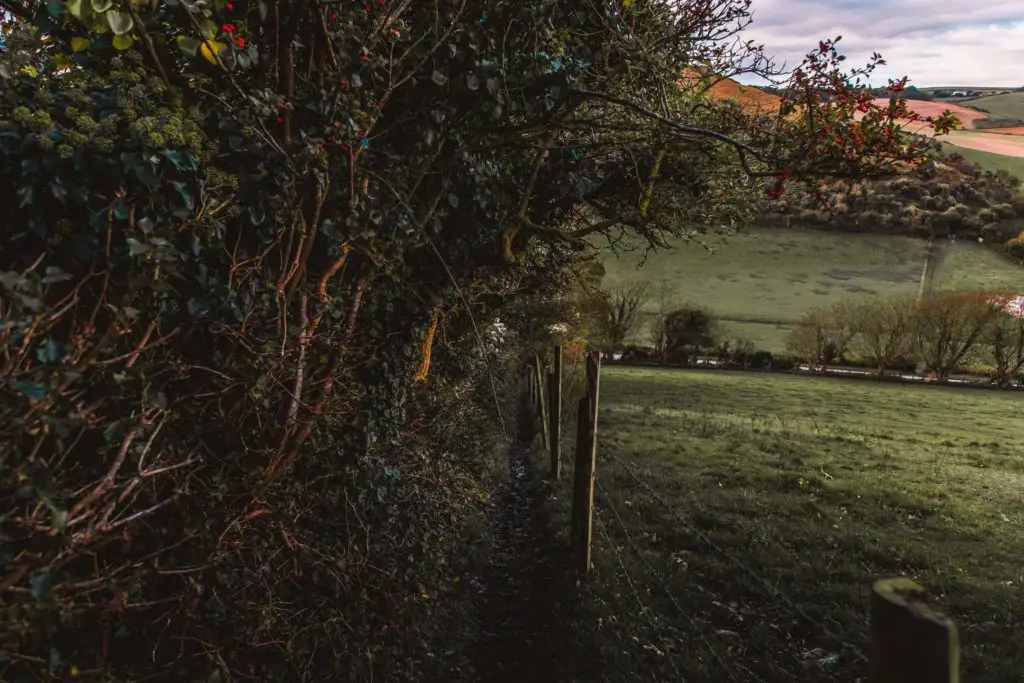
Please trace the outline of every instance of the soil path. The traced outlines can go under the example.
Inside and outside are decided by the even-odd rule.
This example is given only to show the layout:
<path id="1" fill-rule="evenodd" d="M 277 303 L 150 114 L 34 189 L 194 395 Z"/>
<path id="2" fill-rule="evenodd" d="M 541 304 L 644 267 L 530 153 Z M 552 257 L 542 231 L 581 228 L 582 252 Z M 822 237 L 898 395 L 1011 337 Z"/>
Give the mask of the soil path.
<path id="1" fill-rule="evenodd" d="M 544 508 L 544 484 L 526 458 L 532 450 L 534 431 L 523 409 L 519 422 L 518 437 L 508 450 L 508 476 L 496 505 L 491 534 L 493 541 L 488 564 L 481 578 L 479 630 L 473 658 L 474 680 L 495 683 L 554 683 L 567 680 L 567 669 L 571 655 L 571 618 L 569 614 L 572 596 L 566 552 L 553 542 L 550 523 Z"/>

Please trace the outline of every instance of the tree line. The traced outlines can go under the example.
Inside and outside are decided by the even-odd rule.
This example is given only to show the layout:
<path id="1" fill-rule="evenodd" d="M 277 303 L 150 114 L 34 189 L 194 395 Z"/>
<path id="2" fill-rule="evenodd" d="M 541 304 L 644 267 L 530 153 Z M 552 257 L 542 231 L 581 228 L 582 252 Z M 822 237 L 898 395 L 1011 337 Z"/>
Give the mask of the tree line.
<path id="1" fill-rule="evenodd" d="M 954 372 L 972 366 L 985 367 L 993 382 L 1006 387 L 1024 370 L 1024 318 L 1011 312 L 1010 306 L 1016 295 L 1002 291 L 946 291 L 924 299 L 909 294 L 846 297 L 826 306 L 812 309 L 797 321 L 785 344 L 789 358 L 775 358 L 750 340 L 730 337 L 712 309 L 698 303 L 677 301 L 671 282 L 633 279 L 585 289 L 582 308 L 589 320 L 589 341 L 606 352 L 664 362 L 695 362 L 700 355 L 712 355 L 723 365 L 760 368 L 774 361 L 774 369 L 784 369 L 803 362 L 822 374 L 835 364 L 870 366 L 881 379 L 892 370 L 910 370 L 923 365 L 940 382 L 946 382 Z M 645 337 L 647 344 L 635 344 Z"/>
<path id="2" fill-rule="evenodd" d="M 834 362 L 855 360 L 873 367 L 879 377 L 884 377 L 887 371 L 913 363 L 922 364 L 935 375 L 936 381 L 945 382 L 956 371 L 976 363 L 990 367 L 993 381 L 1005 386 L 1024 369 L 1024 318 L 1008 311 L 1015 294 L 997 291 L 948 291 L 923 299 L 909 295 L 846 298 L 826 307 L 814 309 L 798 321 L 787 342 L 787 350 L 821 372 Z"/>

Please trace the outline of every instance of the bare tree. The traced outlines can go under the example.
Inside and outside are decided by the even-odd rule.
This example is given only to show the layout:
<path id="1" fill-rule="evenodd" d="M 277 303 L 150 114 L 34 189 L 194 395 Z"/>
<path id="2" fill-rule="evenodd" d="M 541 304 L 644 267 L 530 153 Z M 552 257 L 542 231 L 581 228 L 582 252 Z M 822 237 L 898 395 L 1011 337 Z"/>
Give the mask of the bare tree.
<path id="1" fill-rule="evenodd" d="M 650 318 L 649 327 L 650 336 L 654 347 L 654 354 L 659 363 L 663 364 L 666 360 L 668 349 L 668 329 L 667 320 L 668 316 L 676 307 L 675 288 L 670 280 L 664 279 L 658 283 L 653 297 L 656 309 Z"/>
<path id="2" fill-rule="evenodd" d="M 971 359 L 980 346 L 986 330 L 997 317 L 1002 314 L 1003 302 L 1001 296 L 982 292 L 946 292 L 921 303 L 914 318 L 914 339 L 918 353 L 927 366 L 935 372 L 937 381 L 946 382 L 954 370 Z"/>
<path id="3" fill-rule="evenodd" d="M 855 321 L 854 325 L 856 333 L 852 346 L 856 352 L 875 367 L 879 378 L 884 377 L 886 371 L 896 359 L 908 353 L 912 349 L 913 333 L 913 323 L 917 305 L 916 297 L 908 295 L 895 295 L 890 297 L 866 299 L 858 303 L 855 308 Z"/>
<path id="4" fill-rule="evenodd" d="M 787 342 L 787 347 L 791 353 L 806 361 L 812 368 L 824 373 L 833 361 L 844 356 L 856 332 L 857 315 L 857 304 L 854 300 L 843 299 L 828 307 L 812 310 L 797 323 Z"/>
<path id="5" fill-rule="evenodd" d="M 610 351 L 621 349 L 626 339 L 635 327 L 639 312 L 651 297 L 652 287 L 650 282 L 646 280 L 634 280 L 623 282 L 609 287 L 603 292 L 606 303 L 605 333 Z"/>
<path id="6" fill-rule="evenodd" d="M 1018 376 L 1024 366 L 1024 317 L 1014 315 L 1000 314 L 993 319 L 987 331 L 985 336 L 992 353 L 992 357 L 995 364 L 995 370 L 992 380 L 1001 386 L 1008 386 L 1012 379 Z"/>

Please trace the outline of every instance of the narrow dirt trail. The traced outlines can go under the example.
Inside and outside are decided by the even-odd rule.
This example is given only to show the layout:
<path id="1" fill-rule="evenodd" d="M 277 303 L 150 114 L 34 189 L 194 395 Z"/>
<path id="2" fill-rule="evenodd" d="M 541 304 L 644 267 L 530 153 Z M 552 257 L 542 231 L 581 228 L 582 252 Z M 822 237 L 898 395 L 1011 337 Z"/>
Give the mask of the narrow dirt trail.
<path id="1" fill-rule="evenodd" d="M 926 258 L 919 291 L 919 300 L 925 300 L 931 298 L 934 294 L 939 282 L 941 268 L 952 250 L 955 246 L 947 241 L 933 241 L 927 248 Z"/>
<path id="2" fill-rule="evenodd" d="M 571 638 L 569 607 L 571 592 L 566 552 L 553 542 L 548 519 L 544 509 L 543 483 L 526 460 L 534 436 L 528 418 L 523 415 L 519 421 L 519 435 L 508 451 L 508 477 L 496 505 L 491 534 L 493 540 L 488 563 L 481 577 L 479 631 L 473 654 L 474 680 L 498 683 L 554 683 L 566 680 Z"/>

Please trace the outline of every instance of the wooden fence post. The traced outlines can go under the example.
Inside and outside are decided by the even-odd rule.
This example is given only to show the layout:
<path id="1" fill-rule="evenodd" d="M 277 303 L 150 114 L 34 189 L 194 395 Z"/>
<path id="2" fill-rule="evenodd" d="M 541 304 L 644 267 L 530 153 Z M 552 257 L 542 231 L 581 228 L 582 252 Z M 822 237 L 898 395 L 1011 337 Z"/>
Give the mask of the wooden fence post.
<path id="1" fill-rule="evenodd" d="M 561 426 L 562 388 L 562 346 L 554 346 L 554 353 L 553 370 L 549 375 L 548 385 L 549 391 L 548 403 L 549 417 L 550 447 L 550 477 L 555 480 L 559 479 L 561 470 L 560 453 Z"/>
<path id="2" fill-rule="evenodd" d="M 587 397 L 580 401 L 579 409 L 576 462 L 574 502 L 574 509 L 577 514 L 574 526 L 575 532 L 575 555 L 578 573 L 582 576 L 588 573 L 591 565 L 593 526 L 593 508 L 596 466 L 597 440 L 597 419 L 599 407 L 600 356 L 598 352 L 591 352 L 587 358 Z"/>
<path id="3" fill-rule="evenodd" d="M 959 636 L 955 625 L 950 619 L 928 607 L 925 591 L 915 582 L 906 578 L 879 580 L 874 584 L 871 599 L 872 671 L 871 683 L 959 683 L 960 655 Z"/>
<path id="4" fill-rule="evenodd" d="M 533 373 L 535 373 L 534 367 L 527 365 L 526 368 L 526 378 L 529 384 L 529 402 L 530 408 L 537 406 L 537 376 Z"/>
<path id="5" fill-rule="evenodd" d="M 534 360 L 535 373 L 538 385 L 538 391 L 537 416 L 541 424 L 544 451 L 547 451 L 550 447 L 550 438 L 546 395 L 544 380 L 544 373 L 542 363 L 539 354 L 535 353 Z"/>
<path id="6" fill-rule="evenodd" d="M 589 452 L 587 441 L 589 434 L 589 397 L 585 395 L 578 401 L 577 410 L 577 429 L 576 434 L 571 526 L 571 544 L 574 550 L 578 547 L 582 533 L 581 524 L 584 514 L 585 487 L 586 467 L 587 456 Z"/>

